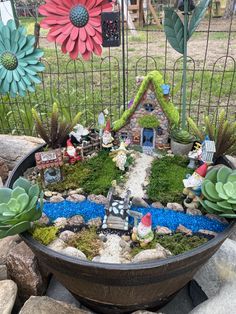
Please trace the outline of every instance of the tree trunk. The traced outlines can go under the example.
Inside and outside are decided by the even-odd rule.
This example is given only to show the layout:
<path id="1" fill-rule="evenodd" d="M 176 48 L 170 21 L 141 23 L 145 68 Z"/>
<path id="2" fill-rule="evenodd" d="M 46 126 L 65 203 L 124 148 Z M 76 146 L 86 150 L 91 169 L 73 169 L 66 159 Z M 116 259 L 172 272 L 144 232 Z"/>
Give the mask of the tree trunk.
<path id="1" fill-rule="evenodd" d="M 224 16 L 224 18 L 229 18 L 233 15 L 235 6 L 236 4 L 236 0 L 227 0 L 225 11 Z"/>

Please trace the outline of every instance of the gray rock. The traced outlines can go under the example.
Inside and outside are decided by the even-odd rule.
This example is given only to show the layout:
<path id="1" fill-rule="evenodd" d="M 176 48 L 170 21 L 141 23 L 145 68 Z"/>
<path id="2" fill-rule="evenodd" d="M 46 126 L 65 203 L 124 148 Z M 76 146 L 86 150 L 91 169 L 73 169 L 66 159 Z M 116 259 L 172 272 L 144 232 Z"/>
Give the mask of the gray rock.
<path id="1" fill-rule="evenodd" d="M 7 268 L 6 265 L 0 265 L 0 281 L 3 280 L 9 279 L 8 278 Z"/>
<path id="2" fill-rule="evenodd" d="M 75 235 L 75 233 L 69 230 L 65 230 L 67 231 L 63 231 L 59 236 L 59 240 L 60 239 L 65 242 L 68 242 L 69 239 Z"/>
<path id="3" fill-rule="evenodd" d="M 152 207 L 157 208 L 164 208 L 164 205 L 160 202 L 155 202 L 151 204 Z"/>
<path id="4" fill-rule="evenodd" d="M 162 235 L 166 234 L 169 235 L 167 234 L 172 234 L 172 232 L 169 228 L 162 226 L 157 226 L 156 230 L 156 234 Z"/>
<path id="5" fill-rule="evenodd" d="M 146 203 L 143 199 L 138 197 L 134 197 L 132 200 L 133 207 L 134 206 L 147 208 L 150 207 L 148 203 Z"/>
<path id="6" fill-rule="evenodd" d="M 59 301 L 65 302 L 68 304 L 70 304 L 79 307 L 80 305 L 80 304 L 68 290 L 60 283 L 56 280 L 54 276 L 53 276 L 48 287 L 46 294 L 49 297 Z"/>
<path id="7" fill-rule="evenodd" d="M 87 260 L 86 255 L 81 251 L 73 247 L 67 247 L 63 249 L 59 252 L 68 256 L 75 257 L 82 260 Z"/>
<path id="8" fill-rule="evenodd" d="M 78 225 L 84 224 L 84 218 L 80 215 L 76 215 L 72 217 L 67 220 L 67 224 L 72 226 L 75 225 L 80 226 Z"/>
<path id="9" fill-rule="evenodd" d="M 201 216 L 202 214 L 202 213 L 199 209 L 193 208 L 187 208 L 186 213 L 190 215 L 196 215 Z"/>
<path id="10" fill-rule="evenodd" d="M 0 281 L 0 313 L 3 314 L 11 314 L 12 312 L 13 307 L 15 303 L 17 292 L 17 285 L 11 280 L 2 280 L 4 281 Z"/>
<path id="11" fill-rule="evenodd" d="M 106 205 L 108 201 L 106 197 L 102 195 L 98 195 L 92 194 L 90 195 L 89 195 L 87 199 L 92 202 L 99 204 L 101 204 Z"/>
<path id="12" fill-rule="evenodd" d="M 223 217 L 219 217 L 218 215 L 212 214 L 206 214 L 205 216 L 210 219 L 218 221 L 225 224 L 228 224 L 228 221 Z"/>
<path id="13" fill-rule="evenodd" d="M 60 301 L 57 301 L 53 299 L 46 296 L 40 297 L 31 296 L 24 305 L 21 310 L 19 314 L 72 314 L 91 314 L 91 312 L 82 310 L 73 306 Z"/>
<path id="14" fill-rule="evenodd" d="M 53 222 L 56 227 L 62 227 L 62 228 L 66 226 L 67 222 L 67 219 L 63 217 L 60 217 L 58 218 Z"/>
<path id="15" fill-rule="evenodd" d="M 41 217 L 37 222 L 37 224 L 41 226 L 45 226 L 49 224 L 50 220 L 49 219 L 45 213 L 43 213 Z"/>
<path id="16" fill-rule="evenodd" d="M 11 171 L 14 168 L 17 163 L 22 157 L 26 155 L 39 145 L 43 143 L 43 139 L 26 136 L 1 135 L 1 133 L 0 138 L 0 157 L 5 161 Z"/>
<path id="17" fill-rule="evenodd" d="M 202 303 L 191 311 L 189 314 L 232 314 L 236 313 L 236 282 L 234 277 L 234 281 L 229 282 L 222 287 L 218 293 L 214 296 L 213 296 L 208 300 Z"/>
<path id="18" fill-rule="evenodd" d="M 177 232 L 178 232 L 188 235 L 192 235 L 192 231 L 184 226 L 180 224 L 177 228 L 176 231 Z"/>
<path id="19" fill-rule="evenodd" d="M 167 203 L 167 209 L 173 209 L 171 210 L 183 212 L 184 210 L 182 205 L 178 203 Z"/>
<path id="20" fill-rule="evenodd" d="M 94 226 L 99 227 L 102 225 L 102 221 L 100 217 L 95 218 L 91 219 L 88 221 L 88 225 L 90 226 Z"/>
<path id="21" fill-rule="evenodd" d="M 59 239 L 56 239 L 48 245 L 48 248 L 52 249 L 52 250 L 60 252 L 60 251 L 66 247 L 66 243 L 61 239 L 57 238 Z"/>
<path id="22" fill-rule="evenodd" d="M 236 157 L 235 157 L 228 155 L 226 157 L 232 165 L 233 168 L 236 169 Z"/>
<path id="23" fill-rule="evenodd" d="M 52 198 L 51 196 L 49 201 L 52 203 L 57 203 L 65 201 L 64 200 L 64 198 L 60 195 L 53 195 Z"/>
<path id="24" fill-rule="evenodd" d="M 5 182 L 8 176 L 9 170 L 8 166 L 7 165 L 6 161 L 4 161 L 0 156 L 0 176 L 3 182 Z"/>
<path id="25" fill-rule="evenodd" d="M 21 242 L 21 238 L 17 235 L 13 236 L 12 236 L 4 238 L 0 240 L 0 265 L 5 264 L 7 259 L 7 257 L 11 249 L 13 249 L 17 244 Z"/>
<path id="26" fill-rule="evenodd" d="M 2 178 L 0 176 L 0 188 L 2 188 L 4 186 Z"/>
<path id="27" fill-rule="evenodd" d="M 198 232 L 204 235 L 206 235 L 215 236 L 213 237 L 217 236 L 217 233 L 209 230 L 199 229 Z"/>
<path id="28" fill-rule="evenodd" d="M 41 295 L 46 289 L 47 282 L 47 278 L 45 278 L 41 275 L 38 263 L 36 258 L 34 254 L 28 246 L 23 242 L 17 245 L 9 252 L 7 260 L 7 266 L 9 274 L 11 279 L 14 280 L 18 287 L 19 291 L 19 295 L 22 300 L 26 300 L 32 295 Z"/>
<path id="29" fill-rule="evenodd" d="M 168 250 L 167 250 L 159 244 L 158 243 L 155 249 L 149 249 L 141 251 L 141 252 L 134 256 L 134 257 L 132 260 L 132 262 L 136 263 L 156 259 L 164 259 L 172 255 L 170 251 Z"/>
<path id="30" fill-rule="evenodd" d="M 44 194 L 44 196 L 48 198 L 53 196 L 53 192 L 51 191 L 45 191 Z"/>
<path id="31" fill-rule="evenodd" d="M 66 200 L 68 201 L 77 203 L 82 202 L 86 200 L 86 197 L 84 195 L 78 194 L 73 194 L 69 196 L 68 196 Z"/>
<path id="32" fill-rule="evenodd" d="M 212 297 L 216 295 L 219 291 L 222 286 L 232 278 L 232 274 L 236 273 L 236 244 L 233 240 L 227 239 L 226 240 L 217 252 L 213 256 L 197 273 L 194 278 L 196 280 L 208 297 Z"/>

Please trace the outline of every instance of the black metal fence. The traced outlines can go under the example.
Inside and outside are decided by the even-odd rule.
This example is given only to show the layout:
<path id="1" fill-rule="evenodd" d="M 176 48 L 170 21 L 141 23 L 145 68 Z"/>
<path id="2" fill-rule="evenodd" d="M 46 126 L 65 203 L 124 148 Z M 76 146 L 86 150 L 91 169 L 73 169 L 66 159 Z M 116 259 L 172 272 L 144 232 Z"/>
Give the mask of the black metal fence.
<path id="1" fill-rule="evenodd" d="M 78 110 L 83 112 L 82 123 L 89 125 L 96 125 L 98 113 L 106 108 L 110 111 L 113 120 L 119 117 L 122 112 L 137 91 L 136 76 L 142 76 L 155 69 L 160 71 L 163 75 L 166 83 L 170 83 L 172 101 L 181 110 L 182 59 L 180 55 L 172 49 L 166 41 L 162 27 L 155 24 L 149 24 L 129 30 L 125 23 L 122 47 L 110 48 L 103 48 L 102 58 L 93 57 L 91 61 L 85 62 L 81 59 L 74 61 L 70 60 L 68 56 L 62 54 L 59 47 L 50 43 L 46 40 L 44 30 L 41 30 L 39 45 L 46 52 L 43 59 L 46 69 L 42 75 L 42 84 L 36 87 L 36 93 L 30 93 L 25 97 L 12 98 L 5 96 L 0 96 L 0 132 L 30 135 L 34 133 L 34 124 L 31 112 L 31 107 L 36 107 L 44 120 L 48 120 L 53 102 L 57 102 L 65 115 L 72 118 Z M 236 20 L 232 13 L 231 19 L 213 18 L 210 11 L 189 43 L 187 110 L 187 114 L 200 123 L 205 113 L 217 112 L 222 108 L 226 109 L 229 119 L 236 120 L 236 84 L 235 73 L 236 65 L 235 61 L 236 49 Z M 27 19 L 23 19 L 22 23 L 27 23 Z"/>

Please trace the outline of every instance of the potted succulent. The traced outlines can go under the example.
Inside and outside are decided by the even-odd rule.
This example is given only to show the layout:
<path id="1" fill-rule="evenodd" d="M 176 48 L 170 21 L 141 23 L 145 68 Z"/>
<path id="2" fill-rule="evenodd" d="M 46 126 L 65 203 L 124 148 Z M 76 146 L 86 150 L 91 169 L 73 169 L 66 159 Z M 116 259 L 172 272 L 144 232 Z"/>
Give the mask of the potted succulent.
<path id="1" fill-rule="evenodd" d="M 194 140 L 194 137 L 186 130 L 179 128 L 173 128 L 171 132 L 171 149 L 174 155 L 187 155 L 192 148 Z"/>

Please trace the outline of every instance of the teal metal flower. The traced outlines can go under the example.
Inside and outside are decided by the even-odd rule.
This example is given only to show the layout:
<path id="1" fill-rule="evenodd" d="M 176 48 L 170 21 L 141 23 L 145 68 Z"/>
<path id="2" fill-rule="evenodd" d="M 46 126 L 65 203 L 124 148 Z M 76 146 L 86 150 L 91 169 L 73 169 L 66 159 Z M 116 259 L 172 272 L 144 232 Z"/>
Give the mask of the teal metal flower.
<path id="1" fill-rule="evenodd" d="M 5 26 L 0 20 L 0 94 L 5 94 L 9 92 L 11 97 L 16 97 L 17 95 L 24 96 L 27 91 L 34 92 L 35 90 L 34 84 L 41 83 L 41 79 L 37 74 L 45 69 L 44 65 L 39 60 L 43 55 L 43 51 L 34 47 L 35 41 L 35 37 L 32 35 L 26 35 L 26 29 L 22 26 L 16 28 L 14 21 L 10 20 Z"/>

